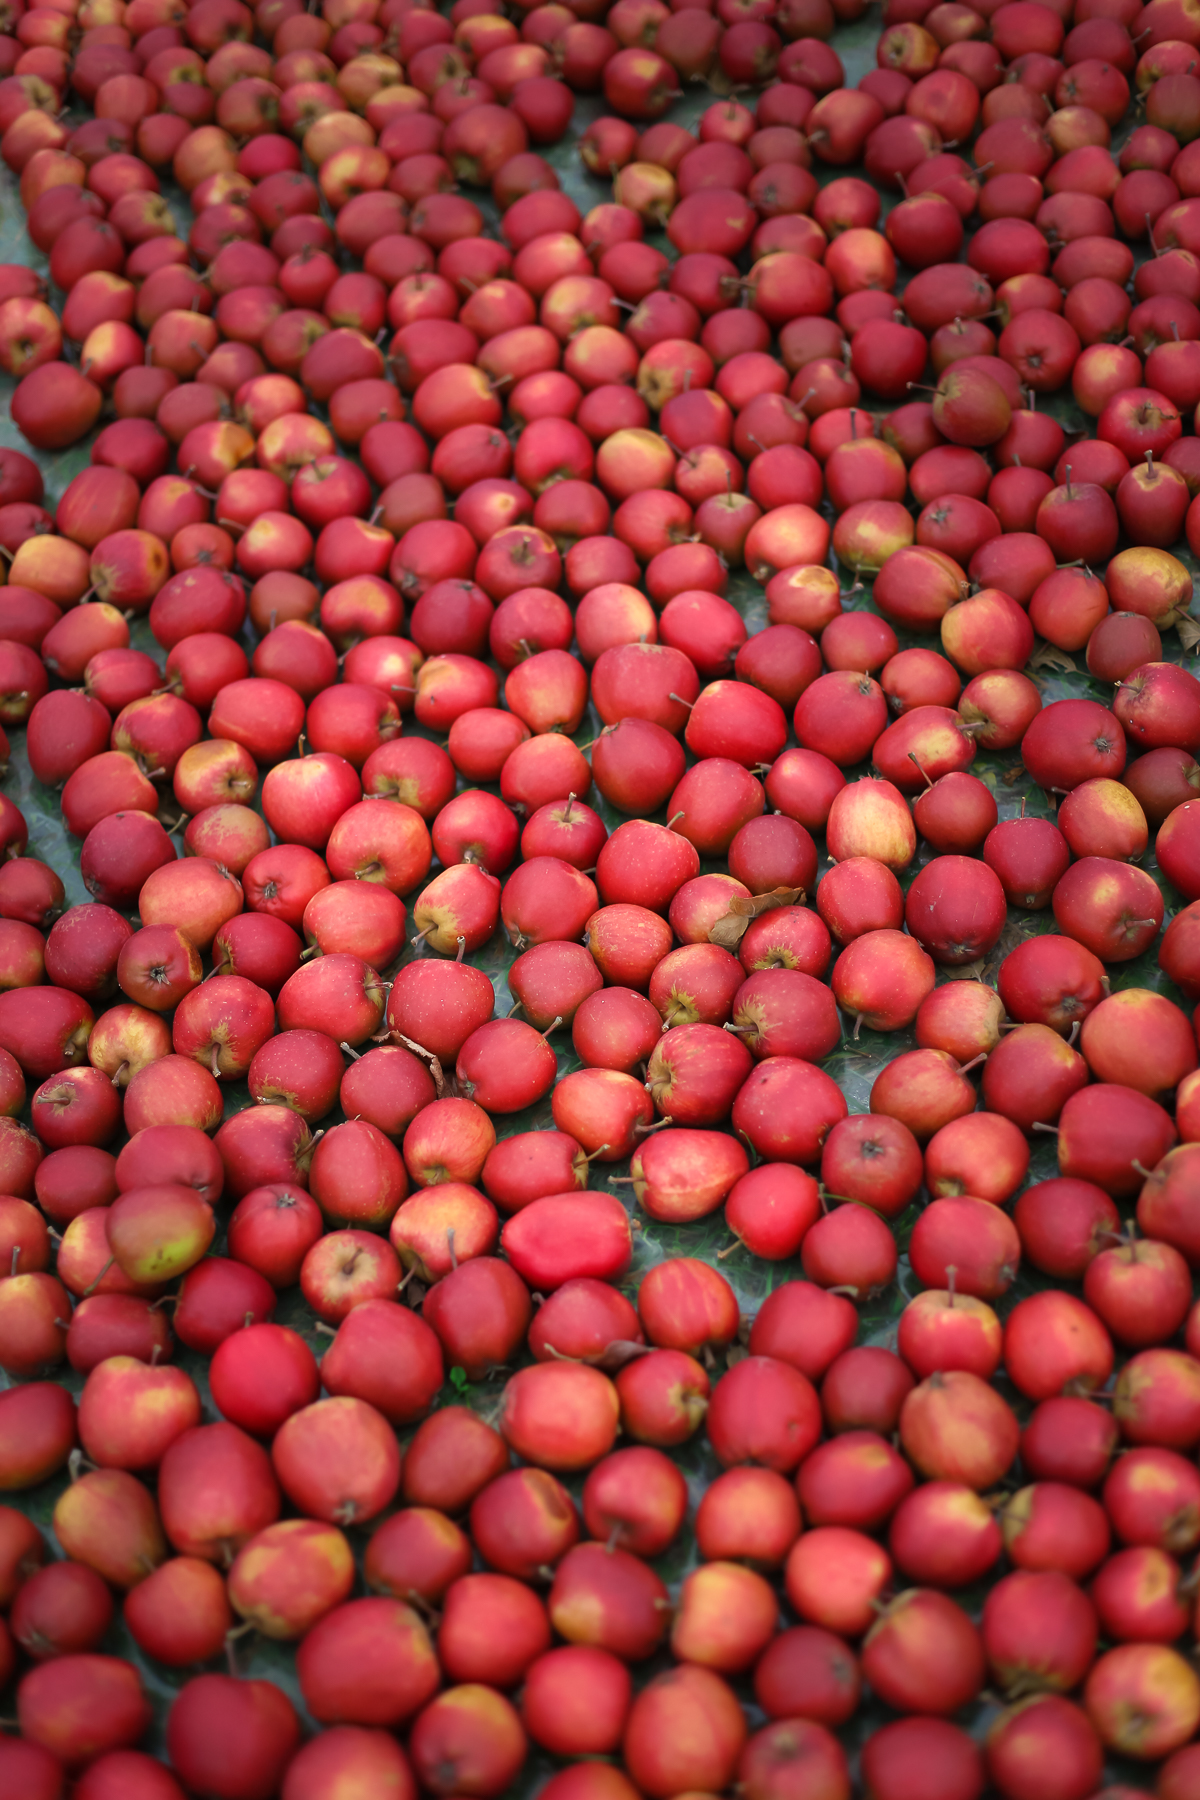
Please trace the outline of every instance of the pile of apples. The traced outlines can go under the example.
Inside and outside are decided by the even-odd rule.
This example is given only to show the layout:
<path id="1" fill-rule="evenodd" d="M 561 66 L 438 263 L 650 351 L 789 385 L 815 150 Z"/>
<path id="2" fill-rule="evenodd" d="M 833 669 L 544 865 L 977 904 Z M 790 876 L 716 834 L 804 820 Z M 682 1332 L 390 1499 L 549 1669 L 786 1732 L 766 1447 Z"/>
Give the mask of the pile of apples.
<path id="1" fill-rule="evenodd" d="M 545 1800 L 981 1800 L 1198 1800 L 1200 1681 L 1191 1658 L 1200 1531 L 1200 1058 L 1187 1004 L 1200 999 L 1200 682 L 1181 663 L 1200 638 L 1180 539 L 1200 553 L 1200 19 L 1196 0 L 887 0 L 874 70 L 851 88 L 832 40 L 866 0 L 456 2 L 445 15 L 415 0 L 1 0 L 0 146 L 50 274 L 0 266 L 0 355 L 18 428 L 36 451 L 92 450 L 51 509 L 37 462 L 0 448 L 0 717 L 76 841 L 89 903 L 73 906 L 11 799 L 0 803 L 0 1489 L 30 1501 L 0 1508 L 0 1794 L 19 1800 L 493 1800 L 551 1766 Z M 864 1031 L 883 1036 L 867 1114 L 853 1114 L 828 1062 Z M 598 199 L 584 216 L 544 156 L 594 93 L 579 147 Z M 722 1214 L 728 1250 L 654 1260 L 638 1237 L 679 1231 Z M 238 1672 L 248 1634 L 294 1647 L 295 1691 Z M 1080 659 L 1093 685 L 1047 702 L 1041 672 Z M 777 1266 L 751 1319 L 735 1288 L 752 1258 Z M 719 92 L 691 132 L 669 115 L 692 82 Z M 1095 433 L 1068 433 L 1037 397 L 1068 393 Z M 501 934 L 514 951 L 504 1017 L 487 967 Z M 860 1344 L 860 1308 L 883 1294 L 897 1327 Z M 1028 1184 L 1036 1134 L 1055 1134 L 1058 1177 Z M 1171 993 L 1122 984 L 1153 953 Z M 764 591 L 759 631 L 726 592 Z M 1038 816 L 997 800 L 1022 777 Z"/>

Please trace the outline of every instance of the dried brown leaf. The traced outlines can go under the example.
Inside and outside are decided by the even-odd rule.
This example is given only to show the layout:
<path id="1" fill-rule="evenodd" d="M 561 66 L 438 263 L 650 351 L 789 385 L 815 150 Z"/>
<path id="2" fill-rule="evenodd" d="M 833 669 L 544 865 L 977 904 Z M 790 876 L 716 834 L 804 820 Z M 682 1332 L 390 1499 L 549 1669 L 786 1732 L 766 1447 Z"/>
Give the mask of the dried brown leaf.
<path id="1" fill-rule="evenodd" d="M 1051 668 L 1066 672 L 1077 672 L 1077 666 L 1073 658 L 1066 652 L 1047 642 L 1042 642 L 1035 649 L 1026 666 L 1029 669 Z"/>
<path id="2" fill-rule="evenodd" d="M 753 920 L 769 911 L 803 902 L 805 897 L 803 888 L 781 887 L 768 893 L 752 896 L 739 896 L 731 900 L 728 911 L 711 928 L 708 935 L 709 941 L 733 952 Z"/>
<path id="3" fill-rule="evenodd" d="M 598 1356 L 586 1360 L 608 1373 L 614 1373 L 631 1361 L 649 1353 L 652 1347 L 629 1340 L 612 1340 Z"/>

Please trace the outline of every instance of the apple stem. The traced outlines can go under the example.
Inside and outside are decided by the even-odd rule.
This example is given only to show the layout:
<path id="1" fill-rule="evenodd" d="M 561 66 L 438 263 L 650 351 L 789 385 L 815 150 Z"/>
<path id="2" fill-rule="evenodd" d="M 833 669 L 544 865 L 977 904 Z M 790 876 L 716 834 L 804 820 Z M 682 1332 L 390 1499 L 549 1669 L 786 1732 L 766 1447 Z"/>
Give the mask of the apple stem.
<path id="1" fill-rule="evenodd" d="M 852 1036 L 854 1041 L 858 1040 L 860 1035 L 863 1019 L 863 1015 L 860 1013 L 855 1015 L 855 1024 Z"/>
<path id="2" fill-rule="evenodd" d="M 680 696 L 673 692 L 668 694 L 668 698 L 684 706 L 690 711 L 693 707 L 694 703 L 688 702 Z"/>
<path id="3" fill-rule="evenodd" d="M 335 1328 L 322 1321 L 317 1321 L 315 1327 L 317 1333 L 333 1338 L 337 1335 Z"/>
<path id="4" fill-rule="evenodd" d="M 563 814 L 562 822 L 566 823 L 570 818 L 573 805 L 576 799 L 576 795 L 573 792 L 568 794 L 568 799 Z"/>
<path id="5" fill-rule="evenodd" d="M 1071 465 L 1067 465 L 1064 472 L 1065 476 L 1065 488 L 1068 501 L 1072 499 L 1071 482 Z"/>
<path id="6" fill-rule="evenodd" d="M 563 1019 L 562 1015 L 557 1015 L 549 1026 L 540 1035 L 545 1041 L 552 1032 L 563 1024 Z"/>
<path id="7" fill-rule="evenodd" d="M 637 1122 L 634 1127 L 634 1135 L 647 1135 L 673 1123 L 671 1115 L 666 1115 L 653 1124 L 648 1125 Z"/>
<path id="8" fill-rule="evenodd" d="M 518 999 L 511 1008 L 506 1016 L 512 1018 L 522 1010 L 522 1002 Z"/>
<path id="9" fill-rule="evenodd" d="M 452 1271 L 456 1271 L 459 1265 L 455 1252 L 455 1239 L 456 1233 L 455 1228 L 451 1227 L 447 1231 L 446 1235 L 447 1241 L 447 1248 Z"/>
<path id="10" fill-rule="evenodd" d="M 436 1630 L 441 1621 L 441 1616 L 422 1594 L 414 1589 L 408 1589 L 406 1597 L 407 1601 L 423 1618 L 431 1629 Z M 548 1572 L 548 1579 L 553 1581 L 553 1570 Z"/>
<path id="11" fill-rule="evenodd" d="M 1073 1047 L 1081 1029 L 1081 1023 L 1077 1018 L 1072 1024 L 1070 1032 L 1067 1041 L 1069 1047 Z"/>
<path id="12" fill-rule="evenodd" d="M 912 761 L 925 782 L 927 790 L 932 789 L 934 783 L 928 775 L 915 752 L 908 752 L 908 760 Z"/>
<path id="13" fill-rule="evenodd" d="M 456 962 L 462 962 L 466 949 L 466 940 L 465 936 L 460 934 L 456 939 L 457 947 Z"/>
<path id="14" fill-rule="evenodd" d="M 88 1288 L 84 1292 L 84 1299 L 93 1293 L 108 1271 L 114 1264 L 115 1258 L 110 1256 Z"/>
<path id="15" fill-rule="evenodd" d="M 954 1303 L 957 1269 L 955 1265 L 947 1265 L 946 1269 L 948 1301 L 948 1305 L 951 1309 Z"/>
<path id="16" fill-rule="evenodd" d="M 227 1665 L 230 1675 L 235 1679 L 239 1678 L 239 1671 L 236 1659 L 236 1642 L 239 1638 L 253 1630 L 253 1625 L 248 1621 L 235 1628 L 231 1628 L 225 1635 L 224 1644 Z"/>
<path id="17" fill-rule="evenodd" d="M 1032 1126 L 1033 1131 L 1051 1135 L 1058 1136 L 1059 1132 L 1057 1127 L 1039 1121 L 1035 1121 Z"/>
<path id="18" fill-rule="evenodd" d="M 601 1145 L 584 1159 L 588 1164 L 600 1156 L 611 1148 L 610 1144 L 606 1143 Z"/>
<path id="19" fill-rule="evenodd" d="M 14 1245 L 11 1259 L 10 1276 L 15 1277 L 18 1271 L 21 1249 L 21 1245 Z"/>
<path id="20" fill-rule="evenodd" d="M 624 1177 L 608 1176 L 608 1185 L 635 1185 L 635 1178 L 631 1177 Z"/>
<path id="21" fill-rule="evenodd" d="M 352 1060 L 356 1061 L 361 1059 L 361 1053 L 357 1051 L 346 1041 L 341 1041 L 339 1046 Z"/>
<path id="22" fill-rule="evenodd" d="M 681 810 L 674 814 L 668 819 L 666 828 L 671 831 L 674 827 L 675 821 L 685 815 L 685 811 Z"/>
<path id="23" fill-rule="evenodd" d="M 211 1047 L 210 1060 L 210 1067 L 214 1078 L 219 1079 L 220 1071 L 219 1067 L 220 1047 L 215 1041 Z"/>
<path id="24" fill-rule="evenodd" d="M 964 1075 L 977 1066 L 987 1061 L 987 1052 L 979 1052 L 974 1058 L 960 1065 L 958 1071 L 960 1075 Z"/>
<path id="25" fill-rule="evenodd" d="M 843 1195 L 828 1189 L 823 1184 L 819 1184 L 819 1197 L 826 1201 L 834 1201 L 840 1204 L 860 1204 L 851 1196 Z"/>

